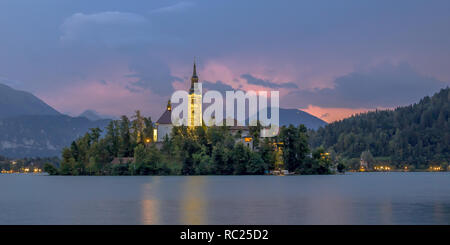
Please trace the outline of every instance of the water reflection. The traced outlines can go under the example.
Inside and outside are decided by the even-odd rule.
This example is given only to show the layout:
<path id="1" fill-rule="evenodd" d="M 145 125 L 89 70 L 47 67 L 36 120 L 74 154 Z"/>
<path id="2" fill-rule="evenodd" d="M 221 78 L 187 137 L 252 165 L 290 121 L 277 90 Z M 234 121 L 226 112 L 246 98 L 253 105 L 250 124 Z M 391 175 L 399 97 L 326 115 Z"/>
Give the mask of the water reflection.
<path id="1" fill-rule="evenodd" d="M 142 224 L 149 225 L 156 224 L 160 224 L 160 202 L 155 195 L 160 187 L 160 176 L 154 176 L 150 182 L 145 183 L 142 187 L 143 200 L 141 202 L 141 219 Z M 151 198 L 153 199 L 146 199 Z"/>
<path id="2" fill-rule="evenodd" d="M 158 215 L 159 205 L 159 201 L 157 200 L 143 200 L 141 204 L 142 210 L 142 224 L 150 225 L 155 224 L 160 224 L 159 216 Z"/>
<path id="3" fill-rule="evenodd" d="M 422 173 L 360 174 L 348 174 L 340 176 L 300 176 L 284 177 L 262 176 L 151 176 L 116 177 L 100 176 L 49 177 L 43 176 L 1 176 L 0 186 L 13 186 L 2 192 L 0 204 L 0 224 L 450 224 L 450 172 L 441 174 Z"/>
<path id="4" fill-rule="evenodd" d="M 381 224 L 391 224 L 393 223 L 392 216 L 392 202 L 390 199 L 383 202 L 380 207 Z"/>
<path id="5" fill-rule="evenodd" d="M 206 215 L 207 211 L 207 204 L 205 196 L 207 177 L 201 176 L 192 176 L 194 177 L 185 178 L 183 184 L 183 189 L 182 198 L 180 201 L 180 218 L 181 224 L 190 224 L 192 225 L 207 224 L 207 219 Z"/>
<path id="6" fill-rule="evenodd" d="M 445 209 L 449 207 L 447 206 L 441 202 L 437 202 L 434 204 L 433 211 L 433 221 L 437 223 L 441 223 L 445 224 L 446 222 L 448 225 L 449 221 L 450 220 L 446 220 L 445 214 L 447 213 L 448 215 L 448 210 L 447 210 Z"/>

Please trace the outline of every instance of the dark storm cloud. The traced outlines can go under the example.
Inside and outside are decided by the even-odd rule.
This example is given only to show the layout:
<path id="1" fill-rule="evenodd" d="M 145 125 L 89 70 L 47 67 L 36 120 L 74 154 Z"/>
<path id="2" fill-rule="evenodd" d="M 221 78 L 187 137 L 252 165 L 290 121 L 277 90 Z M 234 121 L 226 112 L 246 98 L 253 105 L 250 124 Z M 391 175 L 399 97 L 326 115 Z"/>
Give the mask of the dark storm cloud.
<path id="1" fill-rule="evenodd" d="M 234 91 L 234 88 L 227 84 L 226 84 L 219 80 L 214 83 L 213 82 L 205 81 L 202 82 L 203 89 L 207 91 L 210 90 L 215 90 L 221 92 L 223 95 L 225 91 Z"/>
<path id="2" fill-rule="evenodd" d="M 153 92 L 160 95 L 170 95 L 174 90 L 171 82 L 178 81 L 184 81 L 177 77 L 171 75 L 171 71 L 168 65 L 157 59 L 143 59 L 136 59 L 130 62 L 129 68 L 133 73 L 126 77 L 138 79 L 130 84 L 133 85 L 126 88 L 132 92 L 136 92 L 140 89 L 149 89 Z"/>
<path id="3" fill-rule="evenodd" d="M 249 74 L 244 74 L 240 77 L 246 80 L 248 84 L 258 85 L 269 88 L 297 88 L 299 87 L 295 84 L 291 82 L 281 83 L 275 83 L 268 80 L 265 80 L 257 78 Z"/>
<path id="4" fill-rule="evenodd" d="M 49 98 L 61 97 L 65 101 L 69 100 L 66 90 L 78 89 L 80 94 L 85 87 L 102 80 L 108 81 L 104 87 L 119 88 L 127 87 L 131 91 L 148 93 L 150 89 L 161 95 L 172 92 L 171 82 L 179 80 L 170 72 L 183 70 L 183 64 L 189 68 L 193 56 L 202 57 L 206 64 L 210 62 L 228 67 L 230 74 L 247 74 L 248 83 L 237 85 L 237 89 L 253 84 L 275 89 L 282 88 L 300 91 L 294 86 L 313 88 L 331 84 L 333 77 L 350 72 L 354 67 L 366 64 L 373 64 L 383 59 L 392 61 L 405 60 L 421 71 L 444 81 L 450 81 L 450 60 L 450 16 L 448 12 L 450 1 L 390 0 L 368 1 L 291 1 L 283 5 L 276 1 L 248 1 L 230 0 L 224 1 L 168 0 L 135 0 L 132 4 L 121 0 L 66 1 L 62 5 L 60 0 L 32 1 L 2 0 L 0 4 L 0 76 L 12 81 L 20 81 L 19 88 Z M 380 89 L 375 85 L 365 85 L 367 91 L 357 86 L 351 86 L 353 80 L 367 79 L 367 72 L 357 72 L 336 79 L 336 89 L 297 93 L 290 96 L 289 105 L 306 104 L 310 101 L 320 105 L 337 106 L 358 104 L 363 105 L 391 105 L 396 101 L 409 101 L 402 93 L 411 94 L 414 87 L 401 89 L 385 85 Z M 274 78 L 291 77 L 290 83 L 279 84 L 259 78 L 267 75 Z M 226 83 L 240 78 L 220 74 L 208 79 L 212 81 L 220 80 Z M 85 99 L 85 108 L 99 109 L 102 101 Z M 138 102 L 151 108 L 156 103 L 147 101 Z M 423 94 L 437 86 L 432 85 L 423 89 Z M 72 101 L 77 101 L 78 96 L 73 94 Z M 353 89 L 358 89 L 358 93 L 349 93 Z M 161 100 L 160 106 L 164 106 L 165 101 Z M 431 80 L 422 76 L 420 80 Z M 389 101 L 388 95 L 395 96 Z M 418 96 L 416 91 L 411 98 Z"/>
<path id="5" fill-rule="evenodd" d="M 432 77 L 422 75 L 417 72 L 407 63 L 402 63 L 398 65 L 394 65 L 385 63 L 377 66 L 367 71 L 355 72 L 337 78 L 334 83 L 335 88 L 316 89 L 312 91 L 303 90 L 290 93 L 287 98 L 299 100 L 298 107 L 305 107 L 310 104 L 323 107 L 369 108 L 382 107 L 392 107 L 410 104 L 416 102 L 426 95 L 430 95 L 438 91 L 439 89 L 449 85 L 449 83 L 440 81 Z"/>
<path id="6" fill-rule="evenodd" d="M 129 45 L 149 42 L 151 38 L 150 24 L 146 17 L 135 13 L 117 12 L 101 12 L 92 14 L 76 13 L 66 19 L 61 26 L 61 33 L 60 40 L 64 42 L 69 42 L 93 44 L 112 46 L 123 45 Z"/>

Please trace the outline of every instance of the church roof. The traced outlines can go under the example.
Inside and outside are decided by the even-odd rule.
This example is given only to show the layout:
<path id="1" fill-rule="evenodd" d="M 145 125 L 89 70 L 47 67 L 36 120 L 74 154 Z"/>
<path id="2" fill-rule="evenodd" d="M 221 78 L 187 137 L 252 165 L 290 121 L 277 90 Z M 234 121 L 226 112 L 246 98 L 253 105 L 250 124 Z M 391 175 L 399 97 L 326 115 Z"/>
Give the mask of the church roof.
<path id="1" fill-rule="evenodd" d="M 171 110 L 166 110 L 157 121 L 156 123 L 161 124 L 172 124 L 171 119 Z"/>

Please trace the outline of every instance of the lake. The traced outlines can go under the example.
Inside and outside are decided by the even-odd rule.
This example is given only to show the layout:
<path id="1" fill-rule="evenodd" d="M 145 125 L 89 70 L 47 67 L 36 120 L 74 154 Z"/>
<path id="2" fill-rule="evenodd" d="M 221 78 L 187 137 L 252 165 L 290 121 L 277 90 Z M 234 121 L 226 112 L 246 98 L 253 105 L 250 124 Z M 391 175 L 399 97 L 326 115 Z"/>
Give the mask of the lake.
<path id="1" fill-rule="evenodd" d="M 0 224 L 450 224 L 450 173 L 407 173 L 348 173 L 344 175 L 316 176 L 127 176 L 54 176 L 18 174 L 14 175 L 0 175 Z"/>

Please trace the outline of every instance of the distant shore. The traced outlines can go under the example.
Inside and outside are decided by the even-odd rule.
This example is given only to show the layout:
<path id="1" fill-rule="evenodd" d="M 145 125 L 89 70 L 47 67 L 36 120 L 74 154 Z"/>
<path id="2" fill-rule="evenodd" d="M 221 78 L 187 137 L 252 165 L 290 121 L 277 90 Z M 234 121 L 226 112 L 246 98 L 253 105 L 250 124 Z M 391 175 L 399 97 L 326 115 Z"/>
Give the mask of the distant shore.
<path id="1" fill-rule="evenodd" d="M 298 174 L 278 175 L 271 174 L 249 175 L 219 175 L 221 174 L 215 175 L 211 174 L 207 175 L 58 175 L 60 174 L 55 175 L 51 175 L 45 172 L 37 173 L 27 173 L 16 172 L 12 173 L 0 173 L 0 175 L 25 175 L 48 176 L 72 176 L 70 177 L 77 176 L 98 176 L 96 177 L 103 176 L 303 176 L 320 175 L 318 174 Z M 360 171 L 350 170 L 352 171 L 347 171 L 343 173 L 327 174 L 328 175 L 344 175 L 347 173 L 443 173 L 450 172 L 450 171 L 433 171 L 423 170 L 405 171 L 401 170 L 383 171 Z"/>

